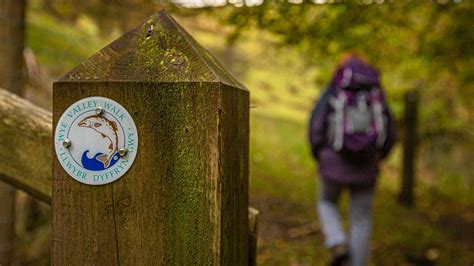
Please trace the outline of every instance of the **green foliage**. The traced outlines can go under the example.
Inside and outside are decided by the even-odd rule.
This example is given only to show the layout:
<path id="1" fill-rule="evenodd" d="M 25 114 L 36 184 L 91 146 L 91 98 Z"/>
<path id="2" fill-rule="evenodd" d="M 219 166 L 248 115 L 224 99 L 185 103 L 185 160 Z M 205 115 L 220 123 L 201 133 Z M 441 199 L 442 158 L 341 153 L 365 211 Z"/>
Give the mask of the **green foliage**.
<path id="1" fill-rule="evenodd" d="M 473 68 L 474 70 L 473 47 L 474 29 L 471 24 L 474 5 L 471 1 L 410 1 L 392 1 L 382 4 L 364 4 L 360 1 L 318 5 L 310 1 L 304 1 L 300 4 L 295 4 L 273 0 L 263 1 L 260 6 L 248 6 L 237 8 L 229 6 L 210 12 L 222 22 L 230 26 L 232 30 L 228 37 L 229 41 L 234 42 L 240 38 L 247 38 L 245 33 L 258 29 L 272 33 L 281 45 L 293 48 L 303 54 L 307 72 L 313 72 L 318 88 L 323 87 L 328 81 L 336 63 L 341 54 L 348 51 L 357 51 L 367 55 L 371 62 L 380 68 L 383 75 L 383 82 L 387 90 L 393 111 L 399 120 L 403 117 L 403 94 L 407 91 L 418 87 L 422 92 L 420 124 L 420 138 L 423 144 L 429 147 L 443 146 L 445 142 L 463 148 L 466 157 L 474 147 L 474 101 Z M 462 175 L 473 177 L 471 171 L 466 171 L 463 162 L 454 162 L 451 166 L 451 170 Z M 445 153 L 444 161 L 450 155 Z M 403 129 L 403 123 L 399 123 L 399 127 Z"/>
<path id="2" fill-rule="evenodd" d="M 103 35 L 108 35 L 117 31 L 123 31 L 128 30 L 135 26 L 139 23 L 159 10 L 166 6 L 170 9 L 174 9 L 173 6 L 167 5 L 165 0 L 163 2 L 152 0 L 117 0 L 113 1 L 83 0 L 74 0 L 70 1 L 56 0 L 32 0 L 28 2 L 31 7 L 47 11 L 51 15 L 63 21 L 76 23 L 78 19 L 85 16 L 94 20 Z"/>
<path id="3" fill-rule="evenodd" d="M 64 71 L 72 68 L 106 44 L 106 40 L 100 38 L 96 35 L 92 34 L 86 30 L 79 30 L 68 25 L 64 25 L 64 23 L 59 20 L 40 12 L 30 11 L 27 17 L 27 28 L 26 32 L 27 46 L 33 49 L 40 63 L 48 68 L 49 71 L 56 77 L 64 73 Z"/>

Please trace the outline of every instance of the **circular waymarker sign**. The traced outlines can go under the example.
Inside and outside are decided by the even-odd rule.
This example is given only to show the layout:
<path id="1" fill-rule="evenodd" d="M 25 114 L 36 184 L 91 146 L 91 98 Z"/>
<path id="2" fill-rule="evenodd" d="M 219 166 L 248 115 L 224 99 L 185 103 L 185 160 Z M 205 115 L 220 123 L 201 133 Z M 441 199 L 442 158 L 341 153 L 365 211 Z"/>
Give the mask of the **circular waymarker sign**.
<path id="1" fill-rule="evenodd" d="M 89 97 L 80 100 L 71 105 L 62 115 L 58 121 L 54 137 L 56 155 L 61 165 L 70 176 L 82 183 L 92 185 L 100 185 L 110 183 L 122 177 L 132 165 L 137 153 L 138 145 L 138 136 L 136 127 L 132 118 L 125 108 L 118 103 L 110 99 L 102 97 Z"/>

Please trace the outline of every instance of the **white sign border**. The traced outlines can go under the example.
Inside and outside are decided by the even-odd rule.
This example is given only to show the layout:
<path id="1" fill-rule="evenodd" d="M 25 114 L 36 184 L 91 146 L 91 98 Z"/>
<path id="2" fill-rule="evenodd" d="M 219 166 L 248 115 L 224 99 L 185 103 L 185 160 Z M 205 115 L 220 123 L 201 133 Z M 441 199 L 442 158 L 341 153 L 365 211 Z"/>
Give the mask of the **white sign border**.
<path id="1" fill-rule="evenodd" d="M 54 136 L 55 150 L 56 156 L 60 164 L 67 174 L 79 182 L 88 185 L 103 185 L 111 183 L 121 178 L 132 166 L 136 157 L 139 145 L 139 140 L 138 131 L 132 117 L 126 109 L 119 103 L 109 98 L 98 96 L 92 96 L 78 100 L 67 108 L 58 120 Z M 65 137 L 67 139 L 72 122 L 84 112 L 69 117 L 68 113 L 85 102 L 90 102 L 90 101 L 98 103 L 96 106 L 89 108 L 87 112 L 91 111 L 95 111 L 96 107 L 102 107 L 105 113 L 112 116 L 118 121 L 116 117 L 104 107 L 106 101 L 119 109 L 125 115 L 124 120 L 120 124 L 124 134 L 125 140 L 127 142 L 125 146 L 129 146 L 130 141 L 127 135 L 132 132 L 132 141 L 135 149 L 129 149 L 126 155 L 117 162 L 117 165 L 120 165 L 120 171 L 118 174 L 112 169 L 107 169 L 99 171 L 93 171 L 85 169 L 74 160 L 67 148 L 63 147 L 63 142 L 58 136 L 65 127 L 66 132 Z M 86 172 L 86 178 L 83 177 Z M 71 144 L 74 145 L 73 139 Z M 64 127 L 65 123 L 68 126 Z"/>

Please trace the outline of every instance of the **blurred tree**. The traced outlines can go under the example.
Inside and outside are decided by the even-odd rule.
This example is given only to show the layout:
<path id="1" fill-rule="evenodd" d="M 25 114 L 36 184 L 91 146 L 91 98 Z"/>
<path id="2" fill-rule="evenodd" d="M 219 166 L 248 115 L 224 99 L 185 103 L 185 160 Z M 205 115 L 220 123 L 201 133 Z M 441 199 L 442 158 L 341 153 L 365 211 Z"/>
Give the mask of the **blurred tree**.
<path id="1" fill-rule="evenodd" d="M 20 95 L 22 91 L 23 83 L 23 59 L 25 8 L 26 4 L 26 0 L 0 0 L 0 87 L 4 88 Z M 13 255 L 14 221 L 15 190 L 10 186 L 4 183 L 0 183 L 0 265 L 10 265 L 12 261 Z"/>
<path id="2" fill-rule="evenodd" d="M 408 3 L 400 1 L 382 4 L 364 4 L 384 1 L 359 1 L 355 2 L 318 5 L 311 1 L 303 1 L 298 4 L 273 0 L 268 0 L 257 6 L 235 8 L 227 7 L 219 9 L 209 9 L 211 13 L 225 23 L 233 26 L 234 30 L 228 40 L 233 40 L 246 30 L 252 28 L 266 29 L 280 37 L 282 44 L 293 45 L 309 55 L 308 60 L 319 65 L 334 61 L 343 52 L 356 49 L 365 53 L 388 74 L 390 69 L 402 65 L 417 64 L 417 60 L 427 64 L 411 75 L 412 83 L 422 79 L 434 76 L 441 70 L 446 70 L 465 85 L 472 82 L 473 51 L 472 47 L 474 32 L 471 17 L 474 11 L 472 2 L 464 1 L 454 4 L 438 4 L 432 1 L 412 1 Z M 325 58 L 327 62 L 320 61 Z"/>
<path id="3" fill-rule="evenodd" d="M 262 29 L 270 32 L 279 37 L 281 45 L 288 45 L 300 50 L 306 56 L 308 65 L 316 65 L 318 70 L 316 80 L 319 86 L 324 86 L 328 81 L 334 65 L 340 55 L 349 50 L 356 50 L 365 54 L 382 70 L 384 83 L 389 91 L 393 109 L 398 117 L 402 117 L 403 103 L 403 96 L 406 91 L 423 84 L 420 92 L 423 105 L 420 115 L 420 140 L 428 147 L 443 147 L 443 154 L 449 154 L 445 148 L 456 142 L 467 158 L 473 155 L 474 139 L 474 93 L 473 78 L 474 61 L 473 57 L 474 29 L 472 25 L 472 14 L 474 14 L 474 3 L 470 1 L 455 0 L 421 1 L 374 1 L 370 0 L 345 2 L 340 1 L 276 0 L 265 0 L 258 6 L 246 6 L 247 1 L 237 3 L 242 7 L 227 6 L 217 9 L 208 9 L 208 13 L 234 29 L 227 39 L 232 42 L 251 29 Z M 461 163 L 467 173 L 471 176 L 468 164 Z"/>
<path id="4" fill-rule="evenodd" d="M 23 57 L 24 37 L 25 15 L 25 0 L 16 1 L 12 0 L 0 0 L 0 53 L 0 86 L 15 93 L 20 95 L 22 92 L 24 78 L 23 71 Z"/>

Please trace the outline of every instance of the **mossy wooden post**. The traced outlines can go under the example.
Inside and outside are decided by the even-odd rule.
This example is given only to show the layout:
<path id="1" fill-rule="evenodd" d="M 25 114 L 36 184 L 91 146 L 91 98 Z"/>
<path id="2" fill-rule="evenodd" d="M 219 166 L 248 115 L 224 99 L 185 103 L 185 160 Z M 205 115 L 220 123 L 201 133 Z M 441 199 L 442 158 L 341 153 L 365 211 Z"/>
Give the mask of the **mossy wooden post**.
<path id="1" fill-rule="evenodd" d="M 103 96 L 118 102 L 128 110 L 137 125 L 139 140 L 138 154 L 130 170 L 120 179 L 110 184 L 99 186 L 91 186 L 80 183 L 67 175 L 55 157 L 53 164 L 53 265 L 245 265 L 248 260 L 248 222 L 247 218 L 248 198 L 248 145 L 249 123 L 249 92 L 238 82 L 165 11 L 161 11 L 85 61 L 54 84 L 53 109 L 53 128 L 65 109 L 79 99 L 91 96 Z"/>

